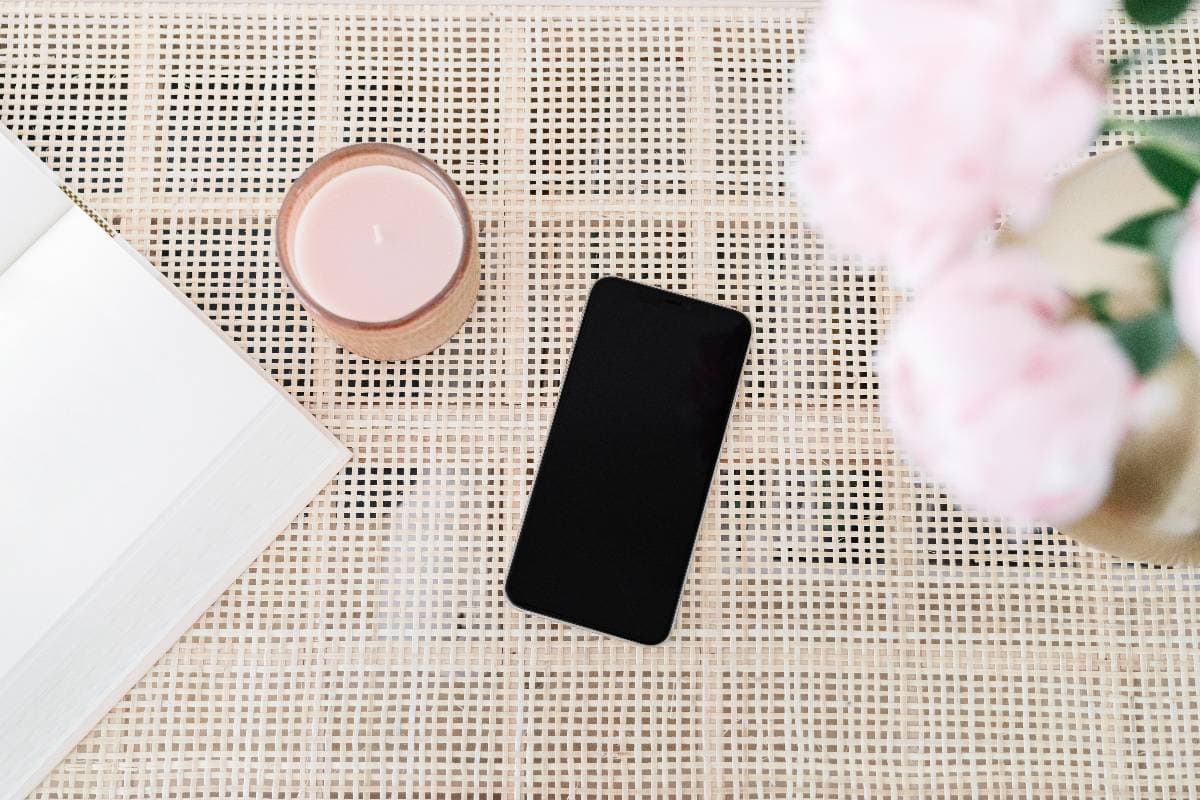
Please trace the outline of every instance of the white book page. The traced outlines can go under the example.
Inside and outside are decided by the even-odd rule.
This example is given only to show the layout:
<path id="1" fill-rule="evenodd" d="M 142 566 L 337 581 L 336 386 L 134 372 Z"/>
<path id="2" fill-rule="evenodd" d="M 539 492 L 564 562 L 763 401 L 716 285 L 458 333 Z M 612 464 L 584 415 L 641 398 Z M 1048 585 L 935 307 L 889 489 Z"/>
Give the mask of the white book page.
<path id="1" fill-rule="evenodd" d="M 278 394 L 274 387 L 115 241 L 74 206 L 0 275 L 0 680 L 147 529 Z"/>
<path id="2" fill-rule="evenodd" d="M 21 144 L 9 136 L 4 127 L 0 125 L 0 273 L 4 272 L 21 254 L 73 206 L 71 202 L 58 186 L 53 174 Z"/>

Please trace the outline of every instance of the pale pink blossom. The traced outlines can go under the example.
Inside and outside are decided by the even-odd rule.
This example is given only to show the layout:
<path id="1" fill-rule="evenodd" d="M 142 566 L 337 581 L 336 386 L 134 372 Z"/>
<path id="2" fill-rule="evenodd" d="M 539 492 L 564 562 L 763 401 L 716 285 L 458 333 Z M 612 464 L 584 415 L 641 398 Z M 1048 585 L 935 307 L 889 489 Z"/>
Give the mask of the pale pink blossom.
<path id="1" fill-rule="evenodd" d="M 828 4 L 808 42 L 809 56 L 798 71 L 794 112 L 805 143 L 792 180 L 811 218 L 837 249 L 888 262 L 895 284 L 914 288 L 947 263 L 963 258 L 989 231 L 1002 210 L 1020 224 L 1036 220 L 1048 200 L 1051 172 L 1078 155 L 1099 129 L 1104 99 L 1101 71 L 1089 56 L 1103 3 L 1096 0 L 840 0 Z"/>
<path id="2" fill-rule="evenodd" d="M 903 310 L 878 358 L 886 412 L 901 450 L 928 476 L 944 484 L 962 503 L 986 513 L 1054 523 L 1071 522 L 1097 507 L 1110 485 L 1115 454 L 1127 430 L 1136 377 L 1132 365 L 1107 330 L 1086 318 L 1067 318 L 1073 302 L 1053 283 L 1032 253 L 1016 248 L 1004 248 L 941 273 Z"/>
<path id="3" fill-rule="evenodd" d="M 1195 191 L 1186 211 L 1186 223 L 1171 259 L 1171 289 L 1175 322 L 1181 336 L 1194 353 L 1200 354 L 1200 191 Z"/>

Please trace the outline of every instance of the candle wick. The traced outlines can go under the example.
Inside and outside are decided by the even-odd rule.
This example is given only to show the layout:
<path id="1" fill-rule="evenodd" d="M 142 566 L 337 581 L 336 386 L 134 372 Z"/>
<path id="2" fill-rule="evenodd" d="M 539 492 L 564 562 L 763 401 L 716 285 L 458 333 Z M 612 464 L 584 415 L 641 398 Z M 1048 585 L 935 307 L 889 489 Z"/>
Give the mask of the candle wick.
<path id="1" fill-rule="evenodd" d="M 372 226 L 375 244 L 379 245 L 383 243 L 383 239 L 381 229 L 377 223 Z"/>

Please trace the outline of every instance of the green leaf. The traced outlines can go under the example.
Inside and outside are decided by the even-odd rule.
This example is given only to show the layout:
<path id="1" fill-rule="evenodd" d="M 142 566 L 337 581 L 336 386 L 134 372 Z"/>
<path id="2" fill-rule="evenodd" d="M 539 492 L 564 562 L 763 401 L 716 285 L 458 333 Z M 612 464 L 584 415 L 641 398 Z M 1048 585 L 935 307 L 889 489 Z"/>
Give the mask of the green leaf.
<path id="1" fill-rule="evenodd" d="M 1108 69 L 1108 76 L 1110 80 L 1118 78 L 1125 74 L 1134 63 L 1134 58 L 1127 55 L 1109 62 Z"/>
<path id="2" fill-rule="evenodd" d="M 1138 130 L 1151 135 L 1166 138 L 1174 139 L 1195 147 L 1200 147 L 1200 116 L 1174 116 L 1152 117 L 1139 120 Z"/>
<path id="3" fill-rule="evenodd" d="M 1173 20 L 1185 11 L 1189 0 L 1124 0 L 1123 5 L 1128 16 L 1137 23 L 1149 26 L 1155 26 L 1165 24 Z"/>
<path id="4" fill-rule="evenodd" d="M 1167 217 L 1181 213 L 1177 208 L 1164 208 L 1129 219 L 1104 235 L 1103 241 L 1136 249 L 1147 251 L 1151 250 L 1152 232 L 1156 224 Z"/>
<path id="5" fill-rule="evenodd" d="M 1187 224 L 1186 216 L 1182 211 L 1163 217 L 1152 224 L 1150 232 L 1149 250 L 1154 255 L 1156 266 L 1164 283 L 1164 292 L 1169 279 L 1171 266 L 1177 243 Z"/>
<path id="6" fill-rule="evenodd" d="M 1109 327 L 1118 343 L 1131 360 L 1139 375 L 1146 375 L 1174 353 L 1179 344 L 1179 336 L 1172 314 L 1167 309 L 1159 309 L 1128 320 L 1115 321 Z"/>
<path id="7" fill-rule="evenodd" d="M 1101 127 L 1101 133 L 1113 133 L 1140 132 L 1142 120 L 1118 116 L 1108 115 L 1102 120 Z"/>
<path id="8" fill-rule="evenodd" d="M 1134 146 L 1133 150 L 1149 174 L 1165 189 L 1177 198 L 1181 205 L 1187 203 L 1194 187 L 1200 178 L 1200 160 L 1189 154 L 1183 153 L 1163 142 L 1150 142 Z"/>
<path id="9" fill-rule="evenodd" d="M 1102 324 L 1110 324 L 1114 322 L 1108 310 L 1108 306 L 1109 292 L 1102 290 L 1098 290 L 1089 293 L 1083 297 L 1083 301 L 1087 307 L 1092 317 Z"/>

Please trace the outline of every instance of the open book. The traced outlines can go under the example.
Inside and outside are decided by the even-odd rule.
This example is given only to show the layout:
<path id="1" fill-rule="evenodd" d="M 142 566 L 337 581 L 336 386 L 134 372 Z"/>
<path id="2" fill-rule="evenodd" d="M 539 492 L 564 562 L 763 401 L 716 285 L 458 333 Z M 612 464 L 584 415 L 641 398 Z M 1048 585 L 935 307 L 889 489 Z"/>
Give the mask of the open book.
<path id="1" fill-rule="evenodd" d="M 221 335 L 220 330 L 133 250 L 69 197 L 49 170 L 0 126 L 0 798 L 24 797 L 338 471 L 347 460 L 346 449 Z"/>

